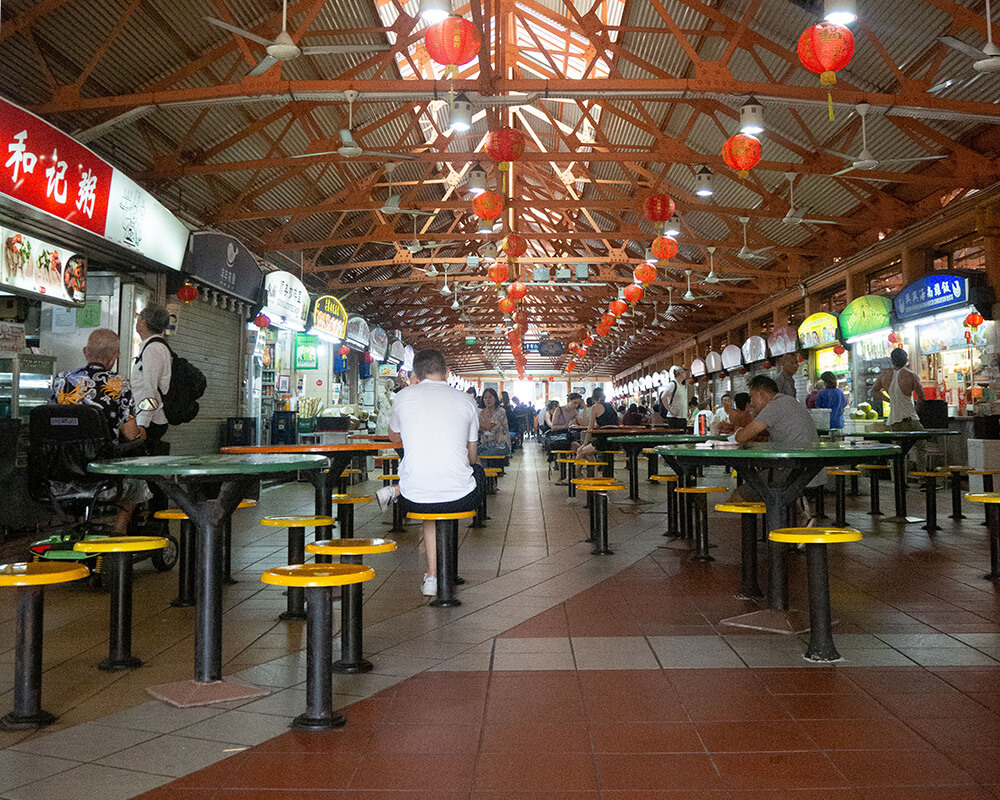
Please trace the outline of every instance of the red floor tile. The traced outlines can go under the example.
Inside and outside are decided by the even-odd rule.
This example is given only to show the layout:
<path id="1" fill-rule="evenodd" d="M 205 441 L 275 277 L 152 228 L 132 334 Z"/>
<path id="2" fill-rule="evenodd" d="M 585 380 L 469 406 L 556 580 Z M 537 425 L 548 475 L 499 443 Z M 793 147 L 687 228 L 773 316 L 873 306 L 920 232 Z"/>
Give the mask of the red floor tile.
<path id="1" fill-rule="evenodd" d="M 597 787 L 593 758 L 590 754 L 564 753 L 533 754 L 529 753 L 481 753 L 476 767 L 474 788 L 476 792 L 501 791 L 531 792 L 566 791 L 595 791 Z"/>
<path id="2" fill-rule="evenodd" d="M 883 787 L 863 788 L 858 790 L 862 800 L 995 800 L 996 795 L 991 794 L 988 789 L 971 786 L 962 786 L 961 788 L 949 787 Z"/>
<path id="3" fill-rule="evenodd" d="M 402 753 L 372 753 L 364 755 L 356 764 L 356 769 L 350 781 L 350 790 L 381 790 L 385 791 L 420 790 L 437 792 L 442 791 L 468 791 L 471 787 L 476 758 L 470 754 L 435 754 L 431 757 Z"/>
<path id="4" fill-rule="evenodd" d="M 780 695 L 774 699 L 795 719 L 836 719 L 840 720 L 863 719 L 880 719 L 889 717 L 889 712 L 881 705 L 867 695 L 859 692 L 855 694 L 845 695 L 826 694 L 818 695 Z"/>
<path id="5" fill-rule="evenodd" d="M 682 702 L 692 721 L 718 720 L 723 721 L 746 721 L 790 719 L 791 715 L 781 704 L 777 698 L 768 694 L 754 695 L 708 695 L 685 697 Z"/>
<path id="6" fill-rule="evenodd" d="M 930 748 L 930 744 L 910 728 L 898 720 L 892 719 L 838 720 L 804 720 L 799 723 L 801 729 L 815 744 L 821 750 L 864 750 L 868 749 L 889 750 L 903 749 L 918 750 Z"/>
<path id="7" fill-rule="evenodd" d="M 357 757 L 332 758 L 329 753 L 290 753 L 250 751 L 239 767 L 222 786 L 266 789 L 323 790 L 346 788 L 359 763 Z"/>
<path id="8" fill-rule="evenodd" d="M 587 718 L 591 723 L 620 722 L 687 722 L 688 716 L 680 700 L 671 694 L 635 695 L 627 698 L 616 694 L 611 696 L 590 696 L 584 699 Z"/>
<path id="9" fill-rule="evenodd" d="M 1000 717 L 994 714 L 992 718 L 949 719 L 945 718 L 939 719 L 924 718 L 908 721 L 909 726 L 930 742 L 939 750 L 946 752 L 968 748 L 970 743 L 974 746 L 987 746 L 1000 741 Z"/>
<path id="10" fill-rule="evenodd" d="M 590 724 L 590 731 L 594 753 L 704 753 L 705 749 L 694 725 L 690 723 L 671 723 L 628 722 L 618 723 Z"/>
<path id="11" fill-rule="evenodd" d="M 949 757 L 954 761 L 979 784 L 1000 784 L 1000 741 L 991 743 L 999 747 L 984 749 L 975 748 L 973 743 L 969 742 L 969 749 L 957 749 L 949 753 Z"/>
<path id="12" fill-rule="evenodd" d="M 797 751 L 814 750 L 816 746 L 806 733 L 802 724 L 789 721 L 772 722 L 762 721 L 755 722 L 752 726 L 745 723 L 728 721 L 718 722 L 701 721 L 696 724 L 698 733 L 708 752 L 713 753 L 732 752 Z"/>
<path id="13" fill-rule="evenodd" d="M 535 724 L 487 723 L 482 728 L 480 752 L 563 752 L 592 753 L 589 728 L 585 723 L 574 723 Z"/>
<path id="14" fill-rule="evenodd" d="M 359 791 L 349 790 L 339 794 L 339 800 L 401 800 L 405 797 L 405 800 L 468 800 L 469 796 L 468 791 L 451 792 L 447 791 L 409 791 L 402 793 L 395 791 L 365 790 Z M 313 800 L 312 795 L 300 796 L 297 800 Z M 269 800 L 266 798 L 259 798 L 259 800 Z M 251 797 L 245 800 L 253 800 Z"/>
<path id="15" fill-rule="evenodd" d="M 627 790 L 602 790 L 601 794 L 602 800 L 730 800 L 730 794 L 723 790 Z"/>
<path id="16" fill-rule="evenodd" d="M 829 758 L 854 786 L 940 786 L 951 785 L 960 786 L 974 782 L 971 777 L 943 755 L 932 751 L 892 751 L 867 750 L 863 751 L 829 751 Z"/>
<path id="17" fill-rule="evenodd" d="M 480 726 L 463 724 L 395 724 L 385 723 L 378 726 L 370 740 L 367 752 L 381 754 L 396 753 L 419 754 L 451 754 L 476 753 L 479 745 Z"/>
<path id="18" fill-rule="evenodd" d="M 796 670 L 760 670 L 757 676 L 762 684 L 773 694 L 854 694 L 860 690 L 845 674 L 836 670 L 818 669 Z"/>
<path id="19" fill-rule="evenodd" d="M 767 688 L 755 671 L 743 669 L 704 669 L 702 670 L 669 670 L 667 676 L 679 696 L 683 698 L 694 696 L 717 696 L 721 693 L 730 694 L 753 694 L 764 695 L 768 694 Z"/>
<path id="20" fill-rule="evenodd" d="M 712 758 L 726 786 L 733 790 L 762 790 L 847 787 L 849 782 L 824 754 L 815 752 L 786 752 L 758 754 L 737 753 L 713 754 Z"/>
<path id="21" fill-rule="evenodd" d="M 986 709 L 979 703 L 954 690 L 953 693 L 938 693 L 922 695 L 908 694 L 895 695 L 891 694 L 880 695 L 877 700 L 896 717 L 906 720 L 925 718 L 988 718 L 993 713 Z"/>
<path id="22" fill-rule="evenodd" d="M 736 791 L 729 793 L 730 800 L 861 800 L 861 795 L 852 787 L 846 788 L 800 789 L 787 789 L 756 791 Z"/>
<path id="23" fill-rule="evenodd" d="M 708 756 L 691 754 L 597 754 L 596 759 L 601 790 L 689 790 L 719 789 L 724 788 Z"/>

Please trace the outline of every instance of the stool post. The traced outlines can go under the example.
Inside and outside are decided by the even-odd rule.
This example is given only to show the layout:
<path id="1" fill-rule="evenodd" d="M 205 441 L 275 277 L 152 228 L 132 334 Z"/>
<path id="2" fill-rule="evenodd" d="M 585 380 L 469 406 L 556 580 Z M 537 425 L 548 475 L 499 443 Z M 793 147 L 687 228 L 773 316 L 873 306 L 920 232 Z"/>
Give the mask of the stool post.
<path id="1" fill-rule="evenodd" d="M 835 489 L 836 493 L 835 504 L 835 517 L 834 524 L 838 527 L 844 527 L 846 524 L 846 480 L 844 475 L 835 475 Z"/>
<path id="2" fill-rule="evenodd" d="M 606 466 L 605 477 L 614 477 L 615 463 L 615 451 L 610 451 L 602 453 L 604 462 Z"/>
<path id="3" fill-rule="evenodd" d="M 350 503 L 338 504 L 337 511 L 337 517 L 339 529 L 339 538 L 354 538 L 354 505 Z M 315 539 L 319 540 L 322 538 L 317 527 Z"/>
<path id="4" fill-rule="evenodd" d="M 287 621 L 292 620 L 306 620 L 305 599 L 305 590 L 301 587 L 288 586 L 287 591 L 286 611 L 279 614 L 279 619 Z M 288 526 L 288 563 L 299 565 L 305 563 L 305 527 Z"/>
<path id="5" fill-rule="evenodd" d="M 926 506 L 927 522 L 922 528 L 930 533 L 932 533 L 940 529 L 937 523 L 936 480 L 936 476 L 927 475 L 924 479 L 925 486 Z"/>
<path id="6" fill-rule="evenodd" d="M 479 529 L 487 527 L 485 521 L 488 517 L 487 508 L 487 496 L 488 494 L 485 484 L 480 493 L 479 504 L 476 510 L 476 515 L 470 525 L 471 528 Z"/>
<path id="7" fill-rule="evenodd" d="M 314 507 L 318 514 L 332 514 L 331 499 L 329 495 L 329 484 L 317 474 L 316 478 L 313 482 L 314 486 Z M 321 526 L 316 529 L 316 535 L 317 539 L 324 539 L 332 537 L 332 526 Z M 328 474 L 330 470 L 322 470 L 323 474 Z"/>
<path id="8" fill-rule="evenodd" d="M 983 484 L 983 491 L 991 494 L 994 490 L 994 482 L 992 474 L 987 474 L 982 476 Z"/>
<path id="9" fill-rule="evenodd" d="M 44 590 L 43 586 L 18 587 L 15 636 L 15 672 L 13 710 L 0 720 L 0 729 L 15 730 L 40 728 L 52 723 L 57 717 L 41 708 L 42 651 Z"/>
<path id="10" fill-rule="evenodd" d="M 315 731 L 341 728 L 347 723 L 342 715 L 332 710 L 332 674 L 330 657 L 332 645 L 332 593 L 330 587 L 309 587 L 304 590 L 308 597 L 307 651 L 306 712 L 296 717 L 291 724 L 293 730 Z"/>
<path id="11" fill-rule="evenodd" d="M 362 621 L 363 589 L 361 583 L 353 583 L 343 587 L 341 594 L 341 658 L 332 664 L 332 672 L 346 674 L 369 672 L 373 669 L 373 663 L 363 658 L 363 642 Z M 346 554 L 341 556 L 340 563 L 358 565 L 362 564 L 362 555 Z"/>
<path id="12" fill-rule="evenodd" d="M 709 554 L 708 533 L 708 512 L 707 495 L 698 495 L 698 499 L 695 504 L 697 517 L 697 521 L 694 526 L 695 532 L 695 537 L 696 553 L 692 557 L 692 561 L 709 562 L 716 560 Z"/>
<path id="13" fill-rule="evenodd" d="M 667 483 L 667 530 L 664 536 L 676 538 L 681 535 L 678 525 L 678 497 L 675 484 L 673 481 Z"/>
<path id="14" fill-rule="evenodd" d="M 825 512 L 825 486 L 820 486 L 816 488 L 814 495 L 815 501 L 815 513 L 816 519 L 822 520 L 829 519 Z"/>
<path id="15" fill-rule="evenodd" d="M 437 558 L 437 597 L 428 604 L 437 607 L 448 607 L 461 605 L 461 601 L 455 597 L 453 579 L 457 572 L 457 555 L 458 525 L 457 520 L 436 520 L 435 525 L 435 543 Z"/>
<path id="16" fill-rule="evenodd" d="M 595 518 L 597 523 L 595 533 L 594 549 L 592 550 L 592 554 L 597 555 L 608 555 L 613 554 L 608 545 L 608 497 L 606 492 L 596 490 L 594 492 Z"/>
<path id="17" fill-rule="evenodd" d="M 400 502 L 400 496 L 396 496 L 393 500 L 393 512 L 392 516 L 393 520 L 392 525 L 389 530 L 393 533 L 404 533 L 406 530 L 405 525 L 403 508 Z"/>
<path id="18" fill-rule="evenodd" d="M 857 496 L 860 494 L 859 481 L 859 475 L 850 475 L 850 481 L 851 487 L 850 492 L 851 496 Z"/>
<path id="19" fill-rule="evenodd" d="M 878 516 L 882 515 L 880 508 L 880 498 L 879 475 L 877 470 L 869 470 L 870 488 L 870 507 L 869 516 Z"/>
<path id="20" fill-rule="evenodd" d="M 178 574 L 178 596 L 169 602 L 176 607 L 187 607 L 195 605 L 195 540 L 193 526 L 189 519 L 182 519 L 180 523 Z"/>
<path id="21" fill-rule="evenodd" d="M 142 662 L 131 654 L 132 630 L 132 600 L 133 556 L 132 552 L 114 552 L 105 554 L 105 563 L 111 566 L 114 581 L 111 589 L 110 604 L 109 656 L 98 664 L 98 669 L 105 671 L 115 671 L 139 667 Z"/>
<path id="22" fill-rule="evenodd" d="M 658 475 L 658 456 L 654 453 L 647 455 L 647 479 L 651 481 L 654 476 Z"/>
<path id="23" fill-rule="evenodd" d="M 560 481 L 567 481 L 567 464 L 565 463 L 565 459 L 560 459 L 559 464 Z"/>
<path id="24" fill-rule="evenodd" d="M 989 580 L 1000 580 L 1000 505 L 988 502 L 985 507 L 989 538 L 991 571 L 984 577 Z"/>
<path id="25" fill-rule="evenodd" d="M 951 482 L 952 504 L 952 514 L 950 515 L 953 520 L 959 520 L 967 518 L 962 512 L 961 499 L 962 494 L 961 489 L 961 472 L 957 470 L 952 470 L 950 476 Z"/>
<path id="26" fill-rule="evenodd" d="M 755 514 L 743 513 L 741 517 L 741 587 L 737 598 L 742 599 L 754 599 L 762 597 L 763 593 L 759 587 L 757 574 L 758 570 L 757 557 L 757 527 Z"/>
<path id="27" fill-rule="evenodd" d="M 588 537 L 585 541 L 592 543 L 596 546 L 598 538 L 597 536 L 598 520 L 597 513 L 598 515 L 597 503 L 594 498 L 595 492 L 590 489 L 585 489 L 586 505 L 589 511 L 589 533 Z"/>
<path id="28" fill-rule="evenodd" d="M 568 496 L 570 498 L 576 498 L 576 486 L 574 482 L 576 477 L 576 464 L 574 463 L 567 464 Z"/>
<path id="29" fill-rule="evenodd" d="M 834 644 L 832 634 L 832 626 L 826 546 L 822 544 L 807 543 L 805 547 L 806 551 L 810 622 L 810 639 L 805 658 L 810 661 L 830 662 L 840 660 L 841 657 Z"/>

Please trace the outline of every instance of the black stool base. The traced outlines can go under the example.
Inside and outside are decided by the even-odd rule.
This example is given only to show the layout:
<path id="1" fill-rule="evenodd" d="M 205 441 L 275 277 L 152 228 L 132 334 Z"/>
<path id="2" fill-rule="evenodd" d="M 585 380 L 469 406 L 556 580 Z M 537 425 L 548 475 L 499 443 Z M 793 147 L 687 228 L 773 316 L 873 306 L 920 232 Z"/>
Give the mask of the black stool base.
<path id="1" fill-rule="evenodd" d="M 366 673 L 373 670 L 373 663 L 363 658 L 361 661 L 349 662 L 342 660 L 335 661 L 332 665 L 332 672 L 342 674 L 351 674 Z"/>
<path id="2" fill-rule="evenodd" d="M 185 598 L 178 597 L 171 600 L 169 604 L 173 607 L 192 607 L 196 605 L 195 601 L 193 599 L 189 600 Z"/>
<path id="3" fill-rule="evenodd" d="M 456 598 L 451 599 L 434 599 L 428 604 L 433 607 L 453 607 L 462 605 L 461 601 Z"/>
<path id="4" fill-rule="evenodd" d="M 12 712 L 0 718 L 0 730 L 12 731 L 38 729 L 52 724 L 58 717 L 44 710 L 40 710 L 34 714 L 28 715 L 18 715 Z"/>
<path id="5" fill-rule="evenodd" d="M 593 555 L 613 555 L 614 551 L 607 549 L 595 549 L 590 553 Z"/>
<path id="6" fill-rule="evenodd" d="M 691 557 L 691 561 L 702 562 L 714 562 L 715 560 L 713 556 L 707 555 L 695 555 Z"/>
<path id="7" fill-rule="evenodd" d="M 116 659 L 106 658 L 99 663 L 97 669 L 104 671 L 120 671 L 137 668 L 141 666 L 143 662 L 137 657 L 131 656 L 124 659 Z"/>
<path id="8" fill-rule="evenodd" d="M 337 714 L 327 717 L 314 718 L 304 714 L 295 717 L 290 726 L 291 730 L 306 731 L 318 731 L 338 729 L 343 728 L 346 724 L 346 720 L 342 715 Z"/>
<path id="9" fill-rule="evenodd" d="M 282 621 L 305 621 L 307 618 L 307 613 L 304 611 L 285 611 L 278 614 L 278 619 Z"/>

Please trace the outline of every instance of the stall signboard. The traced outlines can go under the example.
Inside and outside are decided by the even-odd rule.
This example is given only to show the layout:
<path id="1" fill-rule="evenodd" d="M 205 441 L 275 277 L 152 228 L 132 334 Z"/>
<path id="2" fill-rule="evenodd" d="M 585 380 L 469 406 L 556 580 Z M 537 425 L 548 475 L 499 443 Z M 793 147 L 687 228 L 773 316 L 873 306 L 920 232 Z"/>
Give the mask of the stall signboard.
<path id="1" fill-rule="evenodd" d="M 740 348 L 735 345 L 728 345 L 721 351 L 721 356 L 723 369 L 728 370 L 739 368 L 742 364 L 742 352 Z"/>
<path id="2" fill-rule="evenodd" d="M 316 299 L 313 307 L 312 324 L 309 333 L 329 342 L 339 344 L 344 340 L 348 318 L 346 310 L 338 299 L 329 295 L 325 295 Z"/>
<path id="3" fill-rule="evenodd" d="M 0 151 L 6 150 L 3 173 L 0 177 L 0 193 L 26 206 L 95 234 L 175 270 L 180 269 L 189 230 L 145 190 L 83 145 L 40 118 L 0 98 Z"/>
<path id="4" fill-rule="evenodd" d="M 692 361 L 690 368 L 690 373 L 692 377 L 699 377 L 706 374 L 706 366 L 705 361 L 699 358 Z"/>
<path id="5" fill-rule="evenodd" d="M 767 343 L 772 357 L 776 357 L 788 353 L 794 353 L 797 349 L 797 333 L 795 329 L 789 326 L 775 328 L 767 339 Z"/>
<path id="6" fill-rule="evenodd" d="M 372 356 L 376 361 L 385 361 L 388 350 L 388 337 L 385 331 L 379 327 L 371 328 L 369 344 L 369 349 Z"/>
<path id="7" fill-rule="evenodd" d="M 413 368 L 413 363 L 415 352 L 412 346 L 406 345 L 404 348 L 404 357 L 401 369 L 407 372 L 412 372 Z"/>
<path id="8" fill-rule="evenodd" d="M 860 356 L 861 360 L 867 362 L 874 362 L 889 358 L 894 345 L 888 341 L 888 334 L 885 336 L 870 336 L 862 339 L 851 347 L 855 356 Z"/>
<path id="9" fill-rule="evenodd" d="M 298 331 L 304 330 L 309 298 L 307 290 L 300 280 L 290 273 L 282 271 L 274 271 L 266 274 L 264 281 L 265 303 L 262 311 L 271 321 L 272 325 Z"/>
<path id="10" fill-rule="evenodd" d="M 902 321 L 930 316 L 939 312 L 969 303 L 969 290 L 967 278 L 951 273 L 942 272 L 926 276 L 904 287 L 892 301 L 898 319 Z"/>
<path id="11" fill-rule="evenodd" d="M 564 350 L 564 346 L 561 342 L 550 340 L 536 342 L 525 342 L 523 348 L 525 353 L 536 353 L 545 357 L 557 357 L 561 356 Z"/>
<path id="12" fill-rule="evenodd" d="M 812 348 L 832 344 L 837 341 L 838 323 L 837 317 L 828 313 L 820 312 L 811 315 L 804 320 L 798 329 L 798 336 L 803 348 Z"/>
<path id="13" fill-rule="evenodd" d="M 0 237 L 3 245 L 0 260 L 0 287 L 16 293 L 42 298 L 50 302 L 62 305 L 83 306 L 86 298 L 87 259 L 69 250 L 8 229 L 0 229 Z"/>
<path id="14" fill-rule="evenodd" d="M 881 330 L 890 327 L 891 322 L 890 317 L 893 302 L 888 297 L 876 295 L 865 295 L 855 299 L 844 308 L 839 317 L 839 322 L 842 335 L 847 339 Z"/>
<path id="15" fill-rule="evenodd" d="M 183 260 L 182 271 L 199 282 L 222 291 L 231 296 L 254 304 L 258 303 L 264 276 L 252 254 L 236 239 L 225 234 L 205 231 L 192 233 L 189 237 Z"/>
<path id="16" fill-rule="evenodd" d="M 711 374 L 712 373 L 720 372 L 722 369 L 722 362 L 721 355 L 717 352 L 711 351 L 706 355 L 705 364 L 706 371 Z"/>
<path id="17" fill-rule="evenodd" d="M 318 358 L 319 340 L 317 336 L 304 333 L 296 333 L 294 340 L 294 366 L 296 370 L 315 370 L 319 368 Z"/>
<path id="18" fill-rule="evenodd" d="M 846 350 L 839 354 L 835 352 L 834 348 L 830 347 L 822 349 L 816 351 L 816 370 L 817 374 L 821 374 L 825 372 L 830 372 L 836 375 L 847 374 L 850 370 L 849 354 Z"/>
<path id="19" fill-rule="evenodd" d="M 349 316 L 347 322 L 345 340 L 348 345 L 355 349 L 363 350 L 369 346 L 370 338 L 370 329 L 368 324 L 364 318 L 356 314 Z"/>
<path id="20" fill-rule="evenodd" d="M 951 350 L 966 348 L 970 346 L 981 347 L 986 344 L 988 327 L 985 323 L 974 330 L 964 327 L 964 317 L 954 317 L 918 326 L 919 344 L 922 353 L 928 354 Z M 965 338 L 968 332 L 969 338 Z"/>
<path id="21" fill-rule="evenodd" d="M 390 343 L 389 352 L 387 358 L 388 362 L 398 365 L 402 365 L 406 359 L 406 354 L 404 346 L 400 340 L 396 339 Z"/>
<path id="22" fill-rule="evenodd" d="M 750 336 L 741 347 L 744 363 L 751 364 L 755 362 L 762 361 L 766 358 L 766 354 L 767 342 L 760 336 Z"/>

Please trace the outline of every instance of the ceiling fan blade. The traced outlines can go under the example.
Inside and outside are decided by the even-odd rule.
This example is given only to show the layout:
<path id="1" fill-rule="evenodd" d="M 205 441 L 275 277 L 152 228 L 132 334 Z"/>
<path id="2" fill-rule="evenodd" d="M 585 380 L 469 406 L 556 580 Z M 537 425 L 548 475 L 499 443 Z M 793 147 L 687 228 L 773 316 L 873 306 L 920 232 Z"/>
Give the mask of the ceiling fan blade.
<path id="1" fill-rule="evenodd" d="M 945 158 L 945 155 L 935 155 L 937 156 L 915 157 L 907 158 L 887 159 L 879 161 L 879 166 L 895 163 L 911 163 L 925 161 L 937 160 Z"/>
<path id="2" fill-rule="evenodd" d="M 209 23 L 230 32 L 266 46 L 273 44 L 273 42 L 258 35 L 218 19 L 210 17 L 203 18 Z"/>
<path id="3" fill-rule="evenodd" d="M 384 151 L 373 151 L 363 150 L 357 155 L 361 155 L 373 157 L 382 157 L 392 161 L 399 160 L 418 160 L 418 157 L 410 154 L 400 154 Z"/>
<path id="4" fill-rule="evenodd" d="M 853 171 L 856 169 L 854 165 L 852 165 L 832 174 L 831 177 L 836 177 L 844 175 Z"/>
<path id="5" fill-rule="evenodd" d="M 256 77 L 263 74 L 277 64 L 279 60 L 267 55 L 256 67 L 248 73 L 248 77 Z"/>
<path id="6" fill-rule="evenodd" d="M 388 51 L 392 49 L 390 45 L 325 45 L 323 46 L 307 46 L 301 48 L 302 54 L 307 55 L 324 55 L 354 53 L 371 53 Z"/>
<path id="7" fill-rule="evenodd" d="M 972 83 L 982 77 L 986 73 L 972 72 L 968 72 L 963 76 L 947 79 L 936 84 L 928 89 L 928 93 L 936 93 L 952 87 L 959 89 L 964 88 Z"/>
<path id="8" fill-rule="evenodd" d="M 292 158 L 305 158 L 326 156 L 333 155 L 339 155 L 338 150 L 326 151 L 311 153 L 295 154 L 288 157 Z M 353 210 L 369 210 L 367 209 L 350 209 Z"/>
<path id="9" fill-rule="evenodd" d="M 948 35 L 939 37 L 937 41 L 975 60 L 981 60 L 988 57 L 985 52 L 954 37 Z"/>
<path id="10" fill-rule="evenodd" d="M 810 224 L 819 224 L 836 225 L 841 223 L 836 222 L 832 220 L 821 220 L 804 218 L 798 221 L 800 222 Z"/>

